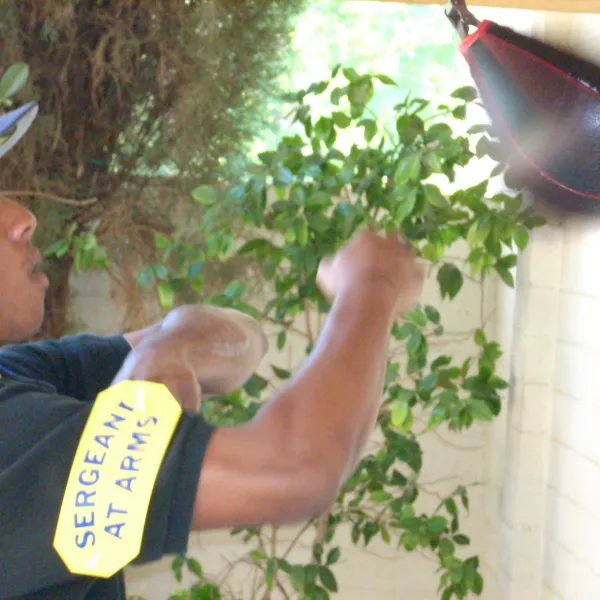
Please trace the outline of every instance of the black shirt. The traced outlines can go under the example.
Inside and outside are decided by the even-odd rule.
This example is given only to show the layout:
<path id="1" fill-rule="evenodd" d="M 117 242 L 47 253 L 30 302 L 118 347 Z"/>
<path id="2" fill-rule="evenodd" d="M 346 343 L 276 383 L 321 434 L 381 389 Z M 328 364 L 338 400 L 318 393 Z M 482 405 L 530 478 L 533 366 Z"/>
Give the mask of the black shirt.
<path id="1" fill-rule="evenodd" d="M 108 388 L 131 348 L 122 336 L 105 337 L 78 335 L 58 340 L 0 348 L 0 600 L 125 600 L 123 573 L 109 579 L 98 579 L 70 574 L 53 547 L 53 540 L 63 495 L 79 440 L 97 394 Z M 164 458 L 154 489 L 148 513 L 141 551 L 134 565 L 156 560 L 166 554 L 186 552 L 202 459 L 213 429 L 200 416 L 184 413 Z"/>

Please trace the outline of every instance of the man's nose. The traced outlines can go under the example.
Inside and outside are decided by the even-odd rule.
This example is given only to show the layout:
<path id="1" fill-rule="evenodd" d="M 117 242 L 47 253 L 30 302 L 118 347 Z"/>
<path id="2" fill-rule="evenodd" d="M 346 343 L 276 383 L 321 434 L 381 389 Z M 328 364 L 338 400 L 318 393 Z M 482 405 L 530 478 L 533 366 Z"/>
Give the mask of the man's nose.
<path id="1" fill-rule="evenodd" d="M 30 211 L 22 207 L 18 207 L 18 211 L 9 229 L 9 238 L 15 242 L 25 241 L 29 242 L 31 239 L 37 227 L 37 219 Z"/>

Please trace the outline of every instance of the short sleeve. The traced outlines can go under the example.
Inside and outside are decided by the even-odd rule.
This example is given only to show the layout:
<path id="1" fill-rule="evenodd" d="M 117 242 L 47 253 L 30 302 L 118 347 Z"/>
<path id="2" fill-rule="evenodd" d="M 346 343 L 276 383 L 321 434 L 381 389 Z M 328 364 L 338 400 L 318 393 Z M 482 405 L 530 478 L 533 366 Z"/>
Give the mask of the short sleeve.
<path id="1" fill-rule="evenodd" d="M 0 460 L 0 547 L 2 554 L 0 565 L 0 597 L 15 597 L 58 586 L 89 585 L 89 579 L 71 575 L 53 548 L 53 538 L 70 469 L 81 435 L 93 405 L 64 396 L 48 394 L 28 382 L 4 383 L 0 388 Z M 162 464 L 151 499 L 141 551 L 135 563 L 159 559 L 162 555 L 186 551 L 202 462 L 212 431 L 211 427 L 197 415 L 183 414 Z"/>
<path id="2" fill-rule="evenodd" d="M 125 338 L 119 335 L 103 337 L 90 334 L 81 334 L 62 338 L 58 340 L 44 340 L 39 342 L 9 346 L 0 349 L 0 373 L 41 381 L 50 384 L 62 395 L 89 402 L 94 400 L 98 394 L 109 386 L 120 369 L 131 348 Z"/>

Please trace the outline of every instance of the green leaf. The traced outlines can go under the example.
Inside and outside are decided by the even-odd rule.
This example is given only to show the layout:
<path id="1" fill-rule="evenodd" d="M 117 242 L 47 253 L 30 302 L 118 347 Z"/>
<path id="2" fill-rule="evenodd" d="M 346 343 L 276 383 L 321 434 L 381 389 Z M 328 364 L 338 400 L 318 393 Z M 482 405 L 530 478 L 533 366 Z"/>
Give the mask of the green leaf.
<path id="1" fill-rule="evenodd" d="M 483 330 L 479 329 L 477 329 L 474 335 L 474 340 L 477 345 L 481 347 L 482 347 L 486 344 L 487 340 L 486 336 Z"/>
<path id="2" fill-rule="evenodd" d="M 293 180 L 293 176 L 290 170 L 282 166 L 279 166 L 276 171 L 273 177 L 274 182 L 275 186 L 281 188 L 286 187 L 291 184 Z"/>
<path id="3" fill-rule="evenodd" d="M 514 240 L 517 247 L 521 250 L 525 249 L 529 242 L 529 233 L 527 229 L 521 225 L 517 225 L 513 233 Z"/>
<path id="4" fill-rule="evenodd" d="M 337 582 L 335 577 L 333 573 L 328 567 L 324 566 L 319 566 L 319 577 L 324 587 L 328 590 L 333 592 L 337 592 L 338 588 Z"/>
<path id="5" fill-rule="evenodd" d="M 459 545 L 466 545 L 470 544 L 470 538 L 467 536 L 460 534 L 458 534 L 453 537 L 453 540 Z"/>
<path id="6" fill-rule="evenodd" d="M 328 207 L 332 203 L 330 194 L 324 191 L 320 191 L 313 194 L 307 198 L 304 204 L 308 208 L 324 208 Z"/>
<path id="7" fill-rule="evenodd" d="M 192 192 L 192 197 L 194 201 L 198 203 L 206 206 L 210 206 L 215 204 L 217 200 L 218 195 L 216 190 L 212 186 L 206 185 L 202 185 L 195 188 Z"/>
<path id="8" fill-rule="evenodd" d="M 143 290 L 147 290 L 150 286 L 154 280 L 154 271 L 152 265 L 148 265 L 143 268 L 138 277 L 138 282 Z"/>
<path id="9" fill-rule="evenodd" d="M 428 305 L 424 309 L 426 317 L 433 323 L 436 324 L 436 325 L 440 323 L 440 313 L 435 307 Z"/>
<path id="10" fill-rule="evenodd" d="M 422 248 L 421 253 L 422 257 L 432 262 L 437 262 L 443 255 L 444 251 L 444 247 L 440 244 L 436 244 L 428 243 Z"/>
<path id="11" fill-rule="evenodd" d="M 489 215 L 481 215 L 470 227 L 467 237 L 467 241 L 470 246 L 476 246 L 485 242 L 492 230 L 492 224 Z"/>
<path id="12" fill-rule="evenodd" d="M 64 238 L 55 241 L 49 246 L 45 249 L 44 253 L 44 257 L 56 256 L 57 258 L 61 258 L 65 256 L 68 252 L 70 248 L 70 243 L 69 239 Z"/>
<path id="13" fill-rule="evenodd" d="M 473 592 L 477 595 L 481 595 L 484 585 L 484 581 L 480 573 L 475 573 L 474 576 L 474 580 L 472 588 L 471 588 Z"/>
<path id="14" fill-rule="evenodd" d="M 238 299 L 242 297 L 244 294 L 248 285 L 247 281 L 234 281 L 229 284 L 224 291 L 223 295 L 228 298 Z"/>
<path id="15" fill-rule="evenodd" d="M 479 420 L 488 421 L 493 420 L 494 416 L 492 411 L 484 401 L 475 399 L 471 399 L 468 404 L 471 413 L 474 418 Z"/>
<path id="16" fill-rule="evenodd" d="M 477 89 L 471 86 L 464 86 L 455 90 L 451 93 L 451 97 L 459 99 L 464 101 L 469 102 L 473 101 L 478 98 L 478 93 Z"/>
<path id="17" fill-rule="evenodd" d="M 394 219 L 398 222 L 402 221 L 412 213 L 415 207 L 417 198 L 416 190 L 412 189 L 408 194 L 403 194 L 401 198 L 395 199 L 393 205 L 393 213 Z"/>
<path id="18" fill-rule="evenodd" d="M 278 570 L 278 563 L 277 559 L 273 558 L 269 558 L 267 562 L 265 573 L 265 581 L 269 589 L 273 589 L 274 578 Z"/>
<path id="19" fill-rule="evenodd" d="M 448 522 L 446 518 L 442 516 L 435 516 L 430 518 L 427 522 L 427 530 L 430 534 L 434 536 L 439 536 L 443 534 L 448 525 Z"/>
<path id="20" fill-rule="evenodd" d="M 341 554 L 340 548 L 338 547 L 334 547 L 336 548 L 331 549 L 328 554 L 327 556 L 326 563 L 328 565 L 332 565 L 338 562 L 340 558 Z"/>
<path id="21" fill-rule="evenodd" d="M 451 600 L 452 596 L 454 593 L 454 586 L 447 588 L 444 592 L 441 598 L 441 600 Z"/>
<path id="22" fill-rule="evenodd" d="M 300 565 L 293 565 L 291 569 L 290 578 L 292 585 L 296 591 L 300 593 L 304 590 L 305 582 L 305 578 L 304 567 Z"/>
<path id="23" fill-rule="evenodd" d="M 428 166 L 433 173 L 439 173 L 443 172 L 443 166 L 439 156 L 435 150 L 428 150 L 425 155 L 425 161 Z"/>
<path id="24" fill-rule="evenodd" d="M 413 325 L 406 323 L 401 326 L 395 323 L 392 329 L 392 334 L 394 338 L 401 341 L 407 338 L 413 333 L 415 329 Z"/>
<path id="25" fill-rule="evenodd" d="M 452 138 L 453 134 L 453 130 L 448 124 L 444 123 L 436 123 L 429 128 L 426 133 L 425 140 L 428 142 L 436 141 L 441 144 L 445 144 L 449 142 Z"/>
<path id="26" fill-rule="evenodd" d="M 414 181 L 418 179 L 420 173 L 421 163 L 421 156 L 420 152 L 413 152 L 399 161 L 395 173 L 394 179 L 396 186 L 402 186 L 411 181 Z"/>
<path id="27" fill-rule="evenodd" d="M 237 252 L 238 256 L 249 254 L 255 252 L 271 250 L 275 248 L 270 242 L 264 239 L 257 238 L 249 241 L 244 244 Z"/>
<path id="28" fill-rule="evenodd" d="M 383 83 L 387 85 L 391 85 L 395 86 L 397 85 L 395 81 L 390 77 L 388 75 L 382 74 L 378 74 L 374 76 L 374 77 L 379 80 Z"/>
<path id="29" fill-rule="evenodd" d="M 391 421 L 393 426 L 401 430 L 404 424 L 407 419 L 410 412 L 410 407 L 407 401 L 399 400 L 394 405 L 392 409 L 391 416 Z"/>
<path id="30" fill-rule="evenodd" d="M 435 370 L 420 380 L 418 387 L 420 394 L 429 394 L 434 389 L 437 384 L 438 380 L 438 374 Z"/>
<path id="31" fill-rule="evenodd" d="M 308 225 L 304 218 L 299 217 L 295 219 L 294 224 L 295 237 L 298 243 L 302 247 L 306 247 L 309 237 Z"/>
<path id="32" fill-rule="evenodd" d="M 365 139 L 368 143 L 374 138 L 377 133 L 378 129 L 377 123 L 372 119 L 363 119 L 357 123 L 357 126 L 361 126 L 364 127 L 364 133 Z"/>
<path id="33" fill-rule="evenodd" d="M 173 286 L 171 282 L 165 281 L 160 281 L 157 287 L 157 290 L 160 304 L 164 309 L 168 310 L 172 308 L 174 302 L 175 292 Z"/>
<path id="34" fill-rule="evenodd" d="M 30 70 L 28 65 L 22 62 L 11 65 L 5 72 L 0 80 L 0 101 L 6 100 L 18 93 L 25 85 L 29 77 Z"/>
<path id="35" fill-rule="evenodd" d="M 277 341 L 276 345 L 278 350 L 282 350 L 284 347 L 286 343 L 287 339 L 287 334 L 285 330 L 281 330 L 278 334 L 277 337 Z"/>
<path id="36" fill-rule="evenodd" d="M 408 313 L 407 313 L 405 317 L 406 321 L 416 326 L 417 327 L 422 328 L 427 326 L 427 318 L 425 314 L 421 309 L 415 309 Z"/>
<path id="37" fill-rule="evenodd" d="M 191 558 L 187 558 L 187 566 L 189 570 L 199 578 L 203 580 L 203 570 L 200 564 L 197 559 Z"/>
<path id="38" fill-rule="evenodd" d="M 515 283 L 513 274 L 508 270 L 504 269 L 496 269 L 497 272 L 500 277 L 505 284 L 512 288 L 514 288 Z"/>
<path id="39" fill-rule="evenodd" d="M 453 109 L 452 114 L 453 117 L 458 120 L 463 120 L 466 118 L 467 112 L 466 105 L 460 105 Z"/>
<path id="40" fill-rule="evenodd" d="M 276 376 L 280 379 L 285 380 L 290 378 L 292 374 L 289 370 L 278 367 L 274 365 L 271 365 L 273 371 Z"/>
<path id="41" fill-rule="evenodd" d="M 423 190 L 425 197 L 428 203 L 438 208 L 445 209 L 451 207 L 448 201 L 441 192 L 437 186 L 430 184 L 423 185 Z"/>
<path id="42" fill-rule="evenodd" d="M 332 118 L 335 125 L 341 128 L 347 128 L 351 124 L 352 120 L 349 116 L 342 112 L 338 111 L 333 113 Z"/>
<path id="43" fill-rule="evenodd" d="M 354 82 L 360 79 L 360 76 L 357 71 L 353 68 L 349 67 L 350 68 L 344 68 L 343 67 L 342 72 L 345 78 L 350 82 Z"/>
<path id="44" fill-rule="evenodd" d="M 451 264 L 444 264 L 440 269 L 438 273 L 437 279 L 440 285 L 441 294 L 443 300 L 447 295 L 451 300 L 456 296 L 462 287 L 463 283 L 463 275 L 457 267 Z"/>
<path id="45" fill-rule="evenodd" d="M 386 503 L 390 501 L 393 497 L 390 493 L 384 490 L 377 490 L 372 493 L 370 497 L 370 501 L 376 503 Z"/>
<path id="46" fill-rule="evenodd" d="M 167 237 L 160 234 L 155 234 L 154 241 L 155 247 L 158 249 L 168 249 L 171 243 L 169 239 Z"/>
<path id="47" fill-rule="evenodd" d="M 448 538 L 441 539 L 438 548 L 440 556 L 452 556 L 454 553 L 454 545 Z"/>

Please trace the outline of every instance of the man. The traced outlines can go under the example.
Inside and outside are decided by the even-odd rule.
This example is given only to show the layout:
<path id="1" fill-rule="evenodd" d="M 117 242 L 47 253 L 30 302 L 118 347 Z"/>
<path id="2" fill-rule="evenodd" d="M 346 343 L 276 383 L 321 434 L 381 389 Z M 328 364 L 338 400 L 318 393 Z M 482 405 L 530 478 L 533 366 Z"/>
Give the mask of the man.
<path id="1" fill-rule="evenodd" d="M 163 383 L 185 409 L 162 461 L 150 502 L 137 563 L 155 560 L 166 554 L 185 551 L 190 531 L 265 524 L 291 524 L 325 512 L 358 461 L 374 425 L 382 392 L 390 328 L 398 314 L 411 308 L 422 290 L 423 276 L 409 247 L 396 234 L 384 238 L 366 230 L 358 235 L 331 260 L 322 262 L 319 272 L 320 287 L 334 301 L 324 329 L 309 359 L 283 389 L 276 393 L 247 425 L 229 428 L 212 428 L 197 413 L 202 388 L 213 384 L 212 392 L 223 391 L 206 370 L 202 354 L 194 351 L 208 340 L 204 307 L 188 306 L 175 310 L 154 327 L 122 336 L 100 337 L 88 335 L 17 345 L 36 331 L 42 322 L 47 278 L 38 268 L 40 258 L 31 241 L 37 225 L 33 215 L 16 203 L 0 199 L 0 342 L 11 344 L 0 351 L 0 598 L 25 600 L 117 600 L 125 597 L 122 574 L 106 579 L 71 574 L 53 547 L 54 533 L 74 455 L 98 393 L 121 381 L 133 380 Z M 36 111 L 35 104 L 0 118 L 0 136 Z M 247 318 L 241 325 L 258 346 L 257 357 L 265 351 L 256 324 Z M 242 367 L 245 378 L 256 365 L 254 358 Z M 14 136 L 23 135 L 24 127 L 17 127 Z M 4 143 L 11 147 L 15 140 L 9 137 Z"/>

